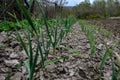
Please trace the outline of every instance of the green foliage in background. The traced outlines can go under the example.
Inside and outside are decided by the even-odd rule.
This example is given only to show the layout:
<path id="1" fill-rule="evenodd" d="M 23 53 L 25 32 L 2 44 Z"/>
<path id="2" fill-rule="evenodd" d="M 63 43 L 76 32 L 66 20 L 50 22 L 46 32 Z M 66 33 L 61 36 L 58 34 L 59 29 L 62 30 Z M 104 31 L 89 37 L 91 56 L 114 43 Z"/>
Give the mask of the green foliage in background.
<path id="1" fill-rule="evenodd" d="M 120 1 L 118 0 L 94 0 L 93 3 L 90 3 L 90 0 L 85 1 L 87 0 L 84 1 L 80 3 L 74 7 L 75 15 L 77 18 L 82 19 L 96 19 L 110 17 L 114 17 L 112 16 L 116 17 L 119 17 L 120 15 Z"/>

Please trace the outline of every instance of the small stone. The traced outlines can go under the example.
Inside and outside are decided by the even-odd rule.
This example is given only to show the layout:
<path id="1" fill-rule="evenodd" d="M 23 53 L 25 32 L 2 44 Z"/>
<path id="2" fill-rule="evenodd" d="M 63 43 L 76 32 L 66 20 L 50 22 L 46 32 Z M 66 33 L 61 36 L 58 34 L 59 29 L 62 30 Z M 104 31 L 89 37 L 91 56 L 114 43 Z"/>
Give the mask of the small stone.
<path id="1" fill-rule="evenodd" d="M 6 68 L 1 68 L 0 70 L 3 72 L 6 72 L 10 69 Z"/>
<path id="2" fill-rule="evenodd" d="M 18 58 L 18 55 L 16 53 L 12 53 L 10 56 L 10 58 Z"/>
<path id="3" fill-rule="evenodd" d="M 90 49 L 90 44 L 86 44 L 86 46 L 85 47 L 89 49 Z"/>
<path id="4" fill-rule="evenodd" d="M 25 66 L 22 66 L 22 72 L 24 75 L 27 71 Z"/>
<path id="5" fill-rule="evenodd" d="M 8 66 L 14 67 L 19 64 L 18 60 L 6 60 L 4 61 L 7 66 Z"/>
<path id="6" fill-rule="evenodd" d="M 66 62 L 65 66 L 70 67 L 70 62 Z"/>
<path id="7" fill-rule="evenodd" d="M 73 69 L 69 71 L 71 73 L 68 75 L 73 76 L 75 74 L 74 70 Z"/>
<path id="8" fill-rule="evenodd" d="M 46 67 L 47 71 L 51 71 L 50 72 L 54 70 L 56 66 L 55 64 L 50 64 L 52 65 L 47 65 Z"/>
<path id="9" fill-rule="evenodd" d="M 103 46 L 103 44 L 99 44 L 97 47 L 97 49 L 100 49 L 101 50 Z"/>

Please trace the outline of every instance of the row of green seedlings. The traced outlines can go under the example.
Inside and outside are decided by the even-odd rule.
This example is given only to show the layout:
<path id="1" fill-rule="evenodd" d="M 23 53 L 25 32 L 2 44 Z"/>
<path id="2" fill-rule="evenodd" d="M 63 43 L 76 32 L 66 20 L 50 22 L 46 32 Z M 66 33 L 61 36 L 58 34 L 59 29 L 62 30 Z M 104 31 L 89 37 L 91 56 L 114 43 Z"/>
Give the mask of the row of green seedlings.
<path id="1" fill-rule="evenodd" d="M 94 33 L 94 28 L 89 26 L 88 24 L 87 26 L 85 22 L 81 20 L 80 23 L 81 28 L 83 32 L 84 32 L 88 39 L 89 40 L 91 49 L 90 48 L 91 52 L 91 55 L 94 55 L 96 52 L 95 40 Z"/>
<path id="2" fill-rule="evenodd" d="M 110 58 L 112 65 L 112 80 L 118 80 L 118 79 L 120 72 L 120 55 L 117 53 L 113 54 L 113 50 L 116 49 L 114 48 L 120 45 L 120 40 L 119 40 L 116 42 L 111 46 L 107 45 L 107 41 L 106 43 L 105 40 L 102 38 L 99 39 L 103 42 L 105 48 L 105 52 L 102 58 L 100 65 L 100 74 L 104 73 L 103 72 L 105 63 L 108 58 Z M 94 56 L 96 52 L 96 46 L 95 42 L 94 31 L 97 30 L 100 34 L 104 35 L 104 32 L 101 30 L 104 30 L 106 32 L 105 30 L 99 27 L 95 28 L 97 27 L 94 27 L 94 25 L 89 24 L 81 20 L 80 23 L 81 28 L 83 32 L 85 32 L 86 35 L 90 43 L 91 51 L 91 55 Z M 115 63 L 113 62 L 115 62 L 113 58 L 114 56 L 115 55 L 116 55 L 117 61 L 119 66 L 117 72 L 115 68 Z M 108 31 L 107 33 L 108 35 L 105 34 L 106 37 L 109 37 L 110 35 Z"/>
<path id="3" fill-rule="evenodd" d="M 77 21 L 74 19 L 60 19 L 62 20 L 58 19 L 48 20 L 47 19 L 44 13 L 44 12 L 41 7 L 41 4 L 36 1 L 36 4 L 40 5 L 39 6 L 40 12 L 42 15 L 42 22 L 40 25 L 39 21 L 39 19 L 36 23 L 34 19 L 33 21 L 30 16 L 28 11 L 26 10 L 25 9 L 20 2 L 20 0 L 16 0 L 19 7 L 28 22 L 27 24 L 21 25 L 19 21 L 17 19 L 15 15 L 11 15 L 16 19 L 18 26 L 27 26 L 25 27 L 25 31 L 24 33 L 27 39 L 28 43 L 27 46 L 17 29 L 17 26 L 16 29 L 17 36 L 16 37 L 18 41 L 19 41 L 23 48 L 25 52 L 28 57 L 28 60 L 24 61 L 23 60 L 21 65 L 20 63 L 21 66 L 24 65 L 26 66 L 28 72 L 29 78 L 29 80 L 34 80 L 34 76 L 35 72 L 41 68 L 44 68 L 46 64 L 45 63 L 46 60 L 48 56 L 50 49 L 51 45 L 53 49 L 53 54 L 57 53 L 56 52 L 56 49 L 59 44 L 62 40 L 67 34 L 70 30 L 71 26 Z M 33 35 L 35 38 L 35 40 L 37 44 L 36 50 L 34 52 L 33 48 L 32 43 L 31 39 Z M 44 25 L 46 30 L 44 33 L 43 28 L 44 28 L 43 25 Z M 49 39 L 45 42 L 45 38 Z M 42 47 L 41 44 L 40 39 L 41 41 L 42 39 Z M 59 61 L 57 60 L 59 59 L 55 60 L 52 62 L 57 61 Z M 43 34 L 46 33 L 46 36 Z M 59 26 L 61 27 L 58 27 Z"/>

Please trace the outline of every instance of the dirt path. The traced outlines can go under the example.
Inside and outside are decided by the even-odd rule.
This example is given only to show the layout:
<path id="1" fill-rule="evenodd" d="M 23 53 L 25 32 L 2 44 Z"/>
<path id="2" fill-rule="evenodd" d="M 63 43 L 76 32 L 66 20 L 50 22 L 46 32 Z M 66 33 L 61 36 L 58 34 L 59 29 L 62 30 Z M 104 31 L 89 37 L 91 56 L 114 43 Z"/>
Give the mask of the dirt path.
<path id="1" fill-rule="evenodd" d="M 62 48 L 63 49 L 58 50 L 56 55 L 54 55 L 51 53 L 50 53 L 48 58 L 49 60 L 57 58 L 60 58 L 61 56 L 65 56 L 67 57 L 57 62 L 50 65 L 47 65 L 45 69 L 40 71 L 40 75 L 39 72 L 39 70 L 36 76 L 36 80 L 40 80 L 38 76 L 40 76 L 41 80 L 96 80 L 94 79 L 99 80 L 102 78 L 104 79 L 107 78 L 110 80 L 111 78 L 111 67 L 110 60 L 107 61 L 104 69 L 105 69 L 103 74 L 101 78 L 100 79 L 99 67 L 100 61 L 102 57 L 104 51 L 104 47 L 100 46 L 103 45 L 101 41 L 97 38 L 102 37 L 107 43 L 111 43 L 108 45 L 112 45 L 117 39 L 114 38 L 114 37 L 110 39 L 106 38 L 105 37 L 101 35 L 96 31 L 95 35 L 96 37 L 96 49 L 97 47 L 96 56 L 94 57 L 90 57 L 90 46 L 89 41 L 85 35 L 82 31 L 80 27 L 78 22 L 75 24 L 74 24 L 72 28 L 70 33 L 68 35 L 62 42 L 61 45 L 64 46 L 70 49 L 66 49 Z M 5 80 L 6 76 L 7 76 L 8 72 L 13 73 L 15 72 L 16 68 L 16 67 L 20 62 L 22 60 L 26 59 L 26 57 L 24 52 L 21 48 L 20 44 L 14 39 L 10 36 L 8 37 L 6 32 L 1 32 L 0 35 L 0 80 Z M 23 66 L 20 70 L 11 77 L 12 80 L 27 80 L 27 75 L 25 67 Z M 118 54 L 120 51 L 120 46 L 119 46 L 117 47 L 116 47 L 113 53 L 117 52 Z M 8 34 L 14 35 L 14 32 L 8 32 Z"/>

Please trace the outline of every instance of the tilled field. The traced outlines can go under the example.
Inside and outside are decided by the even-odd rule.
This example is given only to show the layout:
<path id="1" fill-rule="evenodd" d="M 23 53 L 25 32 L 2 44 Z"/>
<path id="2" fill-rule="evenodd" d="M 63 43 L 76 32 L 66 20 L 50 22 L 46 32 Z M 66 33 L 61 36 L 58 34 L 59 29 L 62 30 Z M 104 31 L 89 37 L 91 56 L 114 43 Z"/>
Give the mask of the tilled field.
<path id="1" fill-rule="evenodd" d="M 87 21 L 89 22 L 96 25 L 101 26 L 108 30 L 113 32 L 115 36 L 116 36 L 120 37 L 120 18 L 108 18 L 110 19 L 97 20 L 91 20 Z"/>
<path id="2" fill-rule="evenodd" d="M 66 57 L 56 62 L 46 66 L 44 69 L 40 69 L 39 71 L 36 71 L 35 78 L 35 80 L 102 80 L 100 79 L 104 80 L 106 79 L 111 80 L 111 73 L 112 75 L 111 66 L 111 61 L 108 59 L 105 64 L 103 73 L 101 77 L 100 76 L 99 65 L 105 50 L 103 46 L 104 45 L 100 39 L 98 38 L 100 38 L 104 39 L 108 46 L 115 44 L 113 43 L 119 40 L 119 38 L 113 35 L 112 34 L 110 39 L 102 35 L 97 31 L 95 31 L 96 47 L 97 49 L 96 54 L 94 57 L 90 57 L 90 46 L 89 41 L 86 36 L 84 32 L 82 32 L 81 27 L 80 29 L 79 23 L 77 23 L 73 25 L 73 26 L 70 33 L 69 33 L 67 37 L 65 37 L 63 41 L 60 44 L 65 47 L 69 49 L 66 49 L 62 48 L 57 50 L 57 54 L 54 54 L 50 53 L 48 57 L 48 60 L 52 60 L 56 58 L 60 58 L 62 56 Z M 20 62 L 22 60 L 26 60 L 27 58 L 24 51 L 21 47 L 19 42 L 14 39 L 11 35 L 13 36 L 16 34 L 13 32 L 8 32 L 8 34 L 5 32 L 1 32 L 0 35 L 0 80 L 6 80 L 7 76 L 9 76 L 8 74 L 12 74 L 10 77 L 11 80 L 27 80 L 28 76 L 28 74 L 25 67 L 23 65 L 16 73 L 17 66 Z M 107 24 L 105 25 L 106 29 L 108 24 L 109 25 L 110 24 L 106 23 L 112 20 L 109 20 L 104 23 L 104 20 L 101 20 L 101 24 L 98 20 L 98 23 L 94 21 L 91 22 L 95 22 L 94 23 L 99 25 L 102 24 Z M 113 54 L 116 53 L 120 54 L 120 45 L 119 45 L 114 49 Z M 116 36 L 117 35 L 118 35 L 120 28 L 119 29 L 119 30 L 116 28 L 117 31 L 113 31 L 116 33 L 117 32 Z M 34 46 L 33 49 L 35 46 L 34 39 L 33 37 L 33 42 Z M 115 56 L 114 55 L 115 61 L 116 64 L 117 64 Z M 116 69 L 117 68 L 120 67 L 116 65 Z M 114 21 L 111 23 L 114 24 Z M 22 32 L 21 30 L 21 34 L 22 36 Z M 108 28 L 108 29 L 113 30 L 109 28 Z M 113 28 L 113 26 L 111 27 Z M 116 20 L 115 21 L 116 23 Z M 116 24 L 117 26 L 117 23 Z"/>

